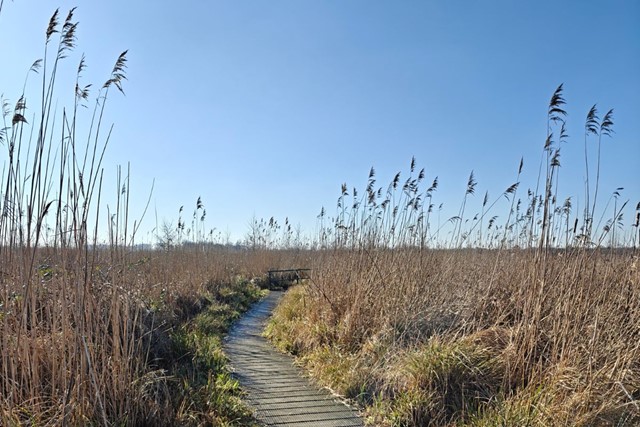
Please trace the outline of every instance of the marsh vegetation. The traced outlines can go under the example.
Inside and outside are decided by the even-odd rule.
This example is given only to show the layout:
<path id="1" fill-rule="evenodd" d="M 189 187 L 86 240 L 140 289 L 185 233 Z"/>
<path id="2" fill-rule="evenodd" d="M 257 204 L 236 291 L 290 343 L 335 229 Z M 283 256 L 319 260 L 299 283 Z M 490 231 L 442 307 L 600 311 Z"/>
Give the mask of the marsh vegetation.
<path id="1" fill-rule="evenodd" d="M 525 161 L 514 166 L 515 179 L 493 200 L 488 193 L 475 205 L 479 184 L 471 172 L 456 216 L 439 223 L 438 177 L 430 177 L 412 158 L 407 172 L 400 173 L 382 187 L 372 167 L 364 191 L 342 187 L 333 216 L 321 210 L 317 236 L 305 237 L 287 221 L 253 219 L 243 246 L 215 245 L 204 229 L 205 205 L 198 198 L 190 228 L 185 225 L 180 208 L 176 226 L 167 223 L 156 231 L 157 249 L 140 250 L 135 243 L 141 219 L 130 219 L 131 182 L 128 168 L 119 168 L 115 177 L 105 177 L 103 161 L 112 130 L 104 121 L 109 98 L 125 90 L 127 52 L 120 54 L 102 86 L 83 83 L 84 57 L 68 69 L 76 43 L 74 9 L 64 16 L 55 11 L 44 33 L 44 57 L 32 63 L 24 88 L 12 102 L 2 98 L 0 212 L 0 425 L 250 425 L 253 421 L 240 399 L 242 393 L 227 372 L 219 341 L 231 322 L 263 294 L 259 281 L 270 268 L 312 268 L 306 283 L 291 289 L 268 328 L 269 337 L 283 349 L 296 355 L 317 380 L 361 404 L 371 425 L 586 425 L 632 425 L 640 423 L 640 268 L 638 256 L 640 204 L 631 219 L 622 217 L 629 209 L 618 188 L 603 204 L 600 163 L 601 142 L 613 135 L 613 110 L 600 116 L 596 106 L 588 111 L 584 129 L 587 206 L 575 213 L 571 197 L 561 197 L 559 179 L 561 143 L 566 139 L 563 85 L 553 93 L 548 108 L 546 135 L 541 135 L 542 158 L 538 180 L 526 190 L 520 179 Z M 59 72 L 75 74 L 71 106 L 57 107 Z M 102 185 L 112 179 L 117 192 L 106 195 Z M 496 203 L 507 201 L 506 215 L 496 213 Z M 105 230 L 97 229 L 105 215 L 108 219 Z"/>
<path id="2" fill-rule="evenodd" d="M 321 210 L 320 248 L 314 257 L 313 276 L 309 283 L 290 292 L 272 320 L 267 333 L 284 350 L 297 355 L 318 380 L 361 404 L 371 424 L 407 426 L 436 425 L 494 426 L 499 425 L 634 425 L 640 421 L 640 275 L 637 249 L 640 203 L 636 208 L 634 221 L 624 225 L 619 187 L 601 212 L 596 207 L 600 171 L 594 181 L 585 181 L 585 193 L 593 196 L 582 212 L 572 212 L 571 196 L 561 202 L 557 177 L 560 166 L 561 143 L 567 138 L 562 84 L 552 95 L 548 108 L 548 129 L 541 145 L 543 155 L 537 183 L 522 193 L 522 159 L 515 171 L 516 180 L 492 201 L 486 192 L 476 213 L 468 214 L 479 183 L 471 172 L 457 215 L 447 220 L 448 233 L 436 221 L 438 177 L 428 180 L 424 169 L 418 169 L 414 158 L 406 175 L 399 172 L 388 185 L 378 186 L 373 167 L 363 192 L 343 186 L 334 217 Z M 613 132 L 612 109 L 599 119 L 595 105 L 588 112 L 585 127 L 585 145 L 595 136 L 598 145 Z M 504 198 L 510 208 L 500 221 L 491 209 Z M 596 211 L 605 219 L 595 221 Z"/>

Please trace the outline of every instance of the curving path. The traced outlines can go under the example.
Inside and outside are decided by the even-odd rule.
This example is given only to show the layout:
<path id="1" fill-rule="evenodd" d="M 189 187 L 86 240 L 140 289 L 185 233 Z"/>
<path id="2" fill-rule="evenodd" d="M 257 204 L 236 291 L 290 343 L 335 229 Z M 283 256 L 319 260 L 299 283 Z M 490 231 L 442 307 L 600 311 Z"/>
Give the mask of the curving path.
<path id="1" fill-rule="evenodd" d="M 275 350 L 261 334 L 267 320 L 283 293 L 279 291 L 272 291 L 265 299 L 258 303 L 233 326 L 223 344 L 224 350 L 229 359 L 233 374 L 247 394 L 247 402 L 254 410 L 255 417 L 266 426 L 297 426 L 340 427 L 363 426 L 362 420 L 355 414 L 353 410 L 338 400 L 327 391 L 313 386 L 301 373 L 300 369 L 293 365 L 293 359 Z"/>

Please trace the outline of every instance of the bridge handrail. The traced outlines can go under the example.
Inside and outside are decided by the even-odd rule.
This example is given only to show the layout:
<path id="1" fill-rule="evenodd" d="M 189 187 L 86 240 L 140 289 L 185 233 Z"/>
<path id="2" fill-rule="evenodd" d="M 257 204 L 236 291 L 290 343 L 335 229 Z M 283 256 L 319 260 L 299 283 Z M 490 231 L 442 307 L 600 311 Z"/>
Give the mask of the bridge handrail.
<path id="1" fill-rule="evenodd" d="M 300 273 L 303 272 L 308 272 L 313 270 L 309 268 L 295 268 L 293 269 L 272 269 L 268 270 L 268 282 L 270 289 L 272 285 L 276 281 L 274 276 L 279 273 L 295 273 L 296 277 L 295 278 L 297 284 L 301 280 Z"/>

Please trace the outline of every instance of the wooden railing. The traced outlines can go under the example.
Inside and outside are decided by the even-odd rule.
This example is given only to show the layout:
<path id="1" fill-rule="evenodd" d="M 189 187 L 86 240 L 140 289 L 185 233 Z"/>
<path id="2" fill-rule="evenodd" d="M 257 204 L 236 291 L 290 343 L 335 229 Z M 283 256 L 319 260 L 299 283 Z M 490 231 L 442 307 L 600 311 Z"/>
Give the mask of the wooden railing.
<path id="1" fill-rule="evenodd" d="M 292 269 L 276 269 L 268 271 L 268 280 L 269 288 L 278 287 L 286 287 L 292 282 L 299 283 L 300 280 L 309 278 L 309 273 L 312 269 L 304 268 L 296 268 Z"/>

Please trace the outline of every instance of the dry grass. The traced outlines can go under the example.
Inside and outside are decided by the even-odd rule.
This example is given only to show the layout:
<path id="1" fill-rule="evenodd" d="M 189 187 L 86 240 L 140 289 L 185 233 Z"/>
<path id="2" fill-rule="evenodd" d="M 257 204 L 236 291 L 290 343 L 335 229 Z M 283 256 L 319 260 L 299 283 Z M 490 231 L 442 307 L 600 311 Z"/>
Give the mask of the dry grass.
<path id="1" fill-rule="evenodd" d="M 0 385 L 2 389 L 0 424 L 71 425 L 101 424 L 158 425 L 193 424 L 199 419 L 232 420 L 235 412 L 193 404 L 184 406 L 182 402 L 194 397 L 180 390 L 181 367 L 176 365 L 181 357 L 190 365 L 194 357 L 192 348 L 176 348 L 176 333 L 205 310 L 218 315 L 216 323 L 237 315 L 218 308 L 231 296 L 229 289 L 242 277 L 250 277 L 263 269 L 263 262 L 275 262 L 275 258 L 286 254 L 216 251 L 135 252 L 127 254 L 128 263 L 112 263 L 107 250 L 98 250 L 89 266 L 89 279 L 79 278 L 74 251 L 70 250 L 63 256 L 43 250 L 37 256 L 38 269 L 34 279 L 32 300 L 36 309 L 31 316 L 29 300 L 24 297 L 23 282 L 3 266 L 0 326 L 2 333 L 0 343 Z"/>
<path id="2" fill-rule="evenodd" d="M 64 17 L 56 10 L 46 28 L 45 56 L 32 64 L 26 85 L 13 104 L 2 98 L 3 125 L 0 129 L 0 147 L 5 150 L 0 178 L 0 425 L 69 425 L 237 425 L 247 421 L 246 411 L 239 402 L 237 384 L 226 375 L 219 340 L 227 325 L 258 295 L 257 288 L 246 280 L 263 273 L 270 267 L 289 267 L 302 252 L 224 249 L 210 244 L 204 233 L 205 210 L 199 198 L 192 238 L 195 244 L 173 246 L 161 251 L 138 251 L 133 244 L 139 223 L 129 218 L 130 185 L 128 172 L 119 167 L 114 180 L 116 191 L 114 200 L 104 194 L 102 160 L 112 132 L 103 130 L 109 95 L 114 89 L 122 93 L 126 75 L 126 51 L 119 55 L 105 83 L 98 87 L 81 83 L 85 62 L 82 56 L 73 71 L 77 79 L 71 107 L 57 108 L 58 76 L 74 56 L 77 23 L 72 10 Z M 96 225 L 107 217 L 108 229 L 99 231 Z M 80 109 L 90 103 L 91 95 L 95 96 L 94 108 Z M 98 244 L 104 235 L 109 243 Z M 111 208 L 103 208 L 108 198 Z"/>
<path id="3" fill-rule="evenodd" d="M 108 245 L 98 246 L 98 229 L 90 226 L 104 216 L 102 157 L 111 132 L 100 131 L 110 90 L 124 91 L 126 52 L 118 57 L 87 118 L 79 107 L 88 102 L 90 86 L 80 83 L 84 59 L 78 61 L 74 105 L 55 114 L 56 74 L 74 50 L 76 25 L 72 10 L 62 22 L 57 11 L 47 27 L 45 57 L 35 62 L 29 73 L 41 72 L 40 99 L 29 101 L 34 120 L 26 121 L 26 93 L 19 94 L 12 107 L 3 99 L 1 141 L 7 152 L 0 187 L 0 425 L 231 425 L 247 421 L 237 398 L 237 386 L 225 376 L 218 336 L 257 291 L 244 280 L 276 267 L 313 267 L 312 281 L 288 294 L 268 332 L 280 346 L 299 355 L 320 380 L 365 405 L 371 422 L 377 425 L 632 425 L 640 422 L 640 263 L 636 249 L 605 249 L 637 244 L 639 223 L 624 231 L 619 191 L 612 194 L 613 213 L 604 208 L 605 226 L 597 231 L 594 222 L 600 170 L 597 162 L 593 197 L 582 217 L 571 211 L 571 198 L 559 203 L 557 179 L 565 112 L 561 85 L 549 103 L 548 127 L 538 183 L 519 199 L 521 162 L 514 182 L 492 202 L 486 194 L 477 215 L 469 219 L 477 184 L 472 172 L 457 216 L 434 227 L 436 178 L 424 189 L 425 171 L 416 172 L 414 160 L 406 180 L 397 175 L 386 188 L 376 188 L 375 171 L 371 170 L 367 187 L 361 196 L 343 186 L 335 219 L 321 212 L 317 251 L 266 251 L 274 245 L 295 246 L 303 242 L 289 224 L 253 220 L 248 241 L 252 250 L 218 250 L 204 240 L 204 206 L 199 198 L 189 236 L 180 216 L 177 230 L 166 229 L 165 251 L 142 252 L 132 249 L 137 225 L 129 226 L 130 180 L 119 171 L 115 179 L 117 193 L 109 217 Z M 594 111 L 588 115 L 585 137 L 598 136 L 611 134 L 612 116 L 608 113 L 601 122 Z M 491 208 L 505 196 L 512 206 L 504 224 L 498 224 Z M 92 123 L 81 136 L 79 122 Z M 185 246 L 183 238 L 197 243 Z"/>
<path id="4" fill-rule="evenodd" d="M 361 259 L 356 256 L 334 256 L 331 251 L 324 252 L 315 265 L 313 282 L 287 295 L 268 331 L 280 346 L 301 356 L 314 375 L 342 393 L 369 406 L 369 413 L 376 424 L 407 425 L 444 425 L 451 422 L 467 422 L 474 425 L 488 425 L 498 415 L 518 417 L 528 407 L 537 409 L 528 415 L 540 425 L 629 425 L 639 421 L 640 377 L 640 276 L 637 257 L 630 252 L 603 252 L 583 250 L 554 253 L 536 262 L 535 253 L 523 251 L 427 251 L 419 255 L 410 250 L 396 250 Z"/>
<path id="5" fill-rule="evenodd" d="M 425 174 L 412 160 L 408 177 L 401 181 L 399 172 L 387 187 L 378 187 L 373 168 L 363 194 L 343 186 L 333 219 L 322 209 L 320 216 L 319 253 L 315 256 L 310 283 L 288 295 L 269 326 L 268 334 L 282 349 L 296 353 L 317 379 L 363 405 L 373 425 L 464 425 L 487 426 L 510 425 L 634 425 L 640 422 L 640 262 L 637 251 L 638 221 L 625 227 L 621 214 L 627 202 L 618 202 L 621 193 L 616 189 L 601 215 L 608 219 L 600 231 L 594 225 L 595 205 L 588 206 L 584 213 L 573 213 L 570 196 L 561 205 L 557 180 L 561 142 L 566 139 L 562 85 L 554 92 L 549 105 L 548 127 L 538 182 L 520 199 L 522 160 L 515 181 L 493 203 L 486 194 L 473 218 L 467 217 L 478 184 L 471 172 L 458 214 L 442 225 L 433 226 L 438 180 L 425 184 Z M 611 111 L 601 120 L 594 114 L 588 114 L 586 135 L 611 135 Z M 499 224 L 491 209 L 504 195 L 512 206 L 504 224 Z M 596 193 L 601 171 L 595 177 Z"/>

